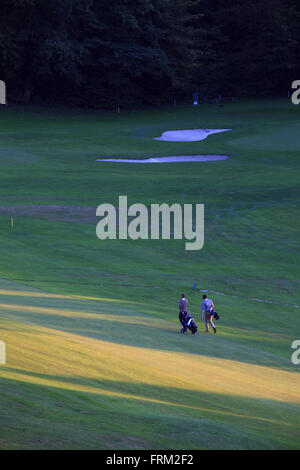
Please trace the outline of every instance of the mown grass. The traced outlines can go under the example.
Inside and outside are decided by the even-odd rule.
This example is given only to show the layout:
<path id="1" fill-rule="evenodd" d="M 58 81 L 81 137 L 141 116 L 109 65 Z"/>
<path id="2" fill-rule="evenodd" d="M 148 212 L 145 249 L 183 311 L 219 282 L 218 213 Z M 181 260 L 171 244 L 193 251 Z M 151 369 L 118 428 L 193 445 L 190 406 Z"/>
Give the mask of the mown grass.
<path id="1" fill-rule="evenodd" d="M 1 411 L 0 448 L 100 448 L 109 449 L 190 448 L 262 449 L 299 447 L 299 367 L 291 363 L 291 342 L 299 337 L 299 139 L 299 108 L 284 100 L 262 100 L 231 103 L 222 108 L 212 105 L 120 113 L 12 108 L 0 110 L 0 204 L 0 338 L 7 344 L 7 364 L 0 367 Z M 95 207 L 104 202 L 118 204 L 118 195 L 128 195 L 128 203 L 205 203 L 205 244 L 203 250 L 190 252 L 184 250 L 184 241 L 99 241 L 95 232 L 97 220 L 89 223 L 75 222 L 33 216 L 29 206 L 37 204 L 51 205 Z M 126 157 L 135 158 L 187 154 L 226 154 L 229 160 L 211 163 L 147 165 L 123 165 L 94 162 L 97 157 Z M 211 136 L 202 142 L 172 143 L 151 140 L 164 130 L 199 128 L 232 128 L 230 132 Z M 177 300 L 182 291 L 186 292 L 201 331 L 199 335 L 178 336 Z M 205 334 L 199 319 L 201 300 L 200 289 L 208 290 L 221 316 L 217 335 Z M 13 231 L 9 214 L 2 207 L 28 205 L 28 213 L 14 216 Z"/>

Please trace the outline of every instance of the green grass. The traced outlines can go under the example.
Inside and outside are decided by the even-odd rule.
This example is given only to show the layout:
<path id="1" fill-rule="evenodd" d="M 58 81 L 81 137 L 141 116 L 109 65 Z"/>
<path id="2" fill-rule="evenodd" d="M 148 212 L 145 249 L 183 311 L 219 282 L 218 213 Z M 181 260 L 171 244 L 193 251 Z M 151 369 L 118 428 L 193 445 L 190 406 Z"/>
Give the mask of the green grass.
<path id="1" fill-rule="evenodd" d="M 300 109 L 285 99 L 231 102 L 222 108 L 213 105 L 115 113 L 107 112 L 9 108 L 0 110 L 0 337 L 7 345 L 7 364 L 0 366 L 1 420 L 0 448 L 7 449 L 168 449 L 295 449 L 299 447 L 299 366 L 291 364 L 292 341 L 299 338 L 299 239 Z M 201 251 L 185 252 L 183 240 L 100 241 L 96 237 L 96 207 L 103 202 L 118 204 L 118 195 L 128 195 L 128 203 L 205 203 L 205 245 Z M 96 164 L 95 158 L 116 157 L 143 158 L 161 155 L 223 154 L 229 156 L 229 160 L 209 163 L 146 165 Z M 229 128 L 233 131 L 210 136 L 202 142 L 184 143 L 154 141 L 164 130 L 203 128 Z M 186 293 L 200 329 L 200 335 L 179 335 L 177 304 L 181 291 Z M 217 335 L 206 334 L 199 318 L 201 303 L 200 289 L 208 290 L 220 315 Z"/>

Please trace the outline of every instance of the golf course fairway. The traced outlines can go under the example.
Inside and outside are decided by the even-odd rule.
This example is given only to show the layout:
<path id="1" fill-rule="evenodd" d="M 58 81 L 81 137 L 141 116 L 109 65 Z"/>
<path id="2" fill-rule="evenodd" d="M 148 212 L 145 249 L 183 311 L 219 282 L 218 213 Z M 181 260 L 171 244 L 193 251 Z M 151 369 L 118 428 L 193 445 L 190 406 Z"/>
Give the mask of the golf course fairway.
<path id="1" fill-rule="evenodd" d="M 0 364 L 0 449 L 298 449 L 300 441 L 300 364 L 292 360 L 292 342 L 300 340 L 299 213 L 300 191 L 300 109 L 287 99 L 238 100 L 221 108 L 216 105 L 182 106 L 120 112 L 12 107 L 0 108 L 0 340 L 6 345 L 6 364 Z M 99 240 L 96 235 L 96 208 L 103 203 L 117 205 L 119 195 L 127 195 L 129 204 L 205 204 L 205 242 L 202 250 L 185 251 L 185 240 Z M 227 155 L 227 160 L 155 165 L 100 163 L 95 159 L 143 159 L 176 156 Z M 202 141 L 174 142 L 153 140 L 164 132 L 180 129 L 232 129 L 212 136 Z M 179 334 L 178 301 L 184 291 L 200 334 Z M 204 322 L 200 320 L 203 291 L 212 299 L 221 318 L 216 322 L 217 334 L 205 333 Z"/>

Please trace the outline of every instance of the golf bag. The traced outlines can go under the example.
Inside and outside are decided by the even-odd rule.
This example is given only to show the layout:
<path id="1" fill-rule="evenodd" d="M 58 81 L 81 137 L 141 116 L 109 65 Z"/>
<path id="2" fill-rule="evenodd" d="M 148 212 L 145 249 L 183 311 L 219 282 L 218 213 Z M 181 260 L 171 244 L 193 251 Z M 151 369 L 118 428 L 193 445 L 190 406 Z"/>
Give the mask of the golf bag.
<path id="1" fill-rule="evenodd" d="M 213 319 L 218 320 L 220 319 L 218 318 L 220 318 L 218 313 L 217 312 L 213 310 L 212 312 L 213 316 Z"/>
<path id="2" fill-rule="evenodd" d="M 196 333 L 198 328 L 197 329 L 197 324 L 196 324 L 194 319 L 191 315 L 187 314 L 186 314 L 184 318 L 184 321 L 186 329 L 188 329 L 194 334 Z M 180 330 L 183 332 L 185 331 Z"/>

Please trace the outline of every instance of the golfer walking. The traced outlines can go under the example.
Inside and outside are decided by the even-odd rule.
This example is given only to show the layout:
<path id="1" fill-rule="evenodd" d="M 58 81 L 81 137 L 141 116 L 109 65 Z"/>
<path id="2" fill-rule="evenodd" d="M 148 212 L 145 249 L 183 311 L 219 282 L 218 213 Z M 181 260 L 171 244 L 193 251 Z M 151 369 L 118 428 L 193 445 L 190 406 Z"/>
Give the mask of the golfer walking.
<path id="1" fill-rule="evenodd" d="M 203 295 L 202 309 L 202 313 L 201 320 L 203 320 L 203 315 L 205 315 L 205 324 L 206 332 L 209 332 L 209 325 L 213 328 L 214 332 L 215 333 L 216 333 L 216 329 L 214 324 L 212 320 L 213 319 L 213 315 L 214 305 L 212 300 L 208 299 L 206 295 Z"/>
<path id="2" fill-rule="evenodd" d="M 181 330 L 181 333 L 185 333 L 187 329 L 185 318 L 187 314 L 187 307 L 188 301 L 186 298 L 184 292 L 182 295 L 181 293 L 181 298 L 179 301 L 179 320 L 183 327 Z"/>

